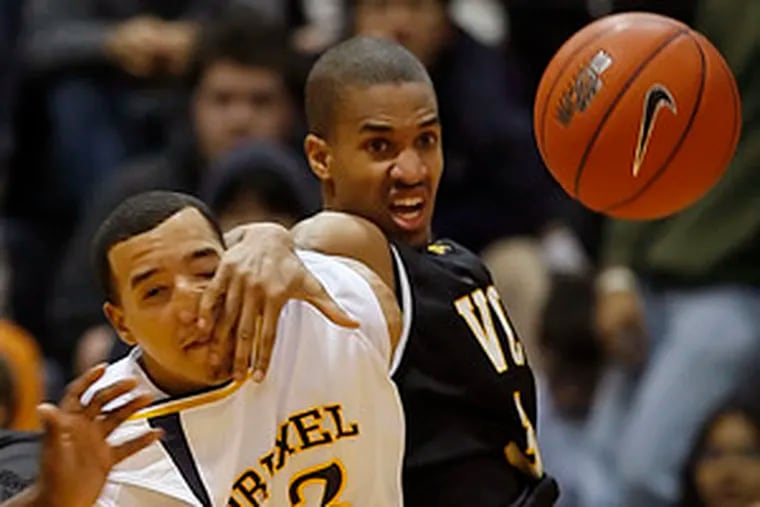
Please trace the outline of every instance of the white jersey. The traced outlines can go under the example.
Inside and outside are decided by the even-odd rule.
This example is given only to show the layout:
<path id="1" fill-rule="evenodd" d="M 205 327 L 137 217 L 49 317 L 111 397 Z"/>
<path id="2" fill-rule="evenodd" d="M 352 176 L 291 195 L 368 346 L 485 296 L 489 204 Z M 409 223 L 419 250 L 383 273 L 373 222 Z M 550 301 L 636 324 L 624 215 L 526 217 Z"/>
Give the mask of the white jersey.
<path id="1" fill-rule="evenodd" d="M 120 442 L 144 432 L 148 427 L 161 427 L 167 432 L 163 439 L 114 467 L 97 505 L 106 506 L 274 506 L 313 506 L 336 505 L 393 507 L 401 504 L 401 467 L 403 451 L 404 425 L 400 400 L 389 375 L 391 349 L 386 320 L 372 289 L 364 278 L 336 259 L 314 253 L 299 252 L 309 269 L 315 274 L 339 305 L 361 325 L 356 331 L 334 325 L 311 306 L 301 301 L 289 301 L 282 311 L 270 368 L 263 383 L 234 383 L 182 399 L 170 399 L 151 384 L 138 363 L 140 349 L 109 367 L 104 377 L 85 395 L 126 376 L 138 378 L 141 390 L 163 398 L 116 430 L 109 441 Z"/>

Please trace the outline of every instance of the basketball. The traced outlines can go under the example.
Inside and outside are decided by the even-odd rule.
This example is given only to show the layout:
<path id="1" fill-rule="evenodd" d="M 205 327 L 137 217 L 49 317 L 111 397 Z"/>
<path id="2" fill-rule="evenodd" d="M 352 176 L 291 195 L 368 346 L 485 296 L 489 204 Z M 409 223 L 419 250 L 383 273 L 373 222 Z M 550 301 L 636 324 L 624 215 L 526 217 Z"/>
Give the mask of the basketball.
<path id="1" fill-rule="evenodd" d="M 741 130 L 741 104 L 734 77 L 720 53 L 705 37 L 681 22 L 659 15 L 635 12 L 608 16 L 591 23 L 568 39 L 551 60 L 540 81 L 534 106 L 534 131 L 541 156 L 552 174 L 566 192 L 589 208 L 613 217 L 627 219 L 653 219 L 668 216 L 694 203 L 719 180 L 733 156 Z"/>

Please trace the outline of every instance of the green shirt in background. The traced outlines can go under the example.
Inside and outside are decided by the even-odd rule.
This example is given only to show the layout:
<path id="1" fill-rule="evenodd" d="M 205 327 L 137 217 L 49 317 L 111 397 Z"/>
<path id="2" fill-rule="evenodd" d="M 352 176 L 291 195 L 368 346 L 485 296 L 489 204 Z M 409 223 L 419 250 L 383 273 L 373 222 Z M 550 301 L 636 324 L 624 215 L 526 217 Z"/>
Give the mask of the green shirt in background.
<path id="1" fill-rule="evenodd" d="M 735 75 L 742 99 L 743 129 L 735 157 L 720 182 L 698 202 L 686 210 L 669 218 L 653 221 L 610 221 L 607 226 L 602 260 L 605 266 L 621 265 L 629 267 L 645 278 L 668 285 L 695 285 L 736 282 L 760 285 L 760 0 L 702 0 L 699 5 L 695 25 L 721 51 Z"/>

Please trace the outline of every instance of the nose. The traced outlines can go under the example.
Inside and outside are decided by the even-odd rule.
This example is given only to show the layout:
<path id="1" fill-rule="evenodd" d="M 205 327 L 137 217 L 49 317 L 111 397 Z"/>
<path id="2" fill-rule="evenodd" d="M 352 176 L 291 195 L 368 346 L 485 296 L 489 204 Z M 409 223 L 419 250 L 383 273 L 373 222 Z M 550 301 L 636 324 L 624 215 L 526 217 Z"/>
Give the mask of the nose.
<path id="1" fill-rule="evenodd" d="M 255 113 L 254 111 L 254 107 L 245 100 L 241 98 L 231 102 L 226 112 L 228 124 L 232 130 L 241 131 L 246 130 L 249 126 Z"/>
<path id="2" fill-rule="evenodd" d="M 205 287 L 195 281 L 184 278 L 180 278 L 175 281 L 174 296 L 176 302 L 180 310 L 180 320 L 187 320 L 188 317 L 194 319 Z"/>
<path id="3" fill-rule="evenodd" d="M 391 169 L 391 177 L 397 182 L 407 186 L 412 186 L 423 183 L 429 172 L 426 165 L 416 150 L 411 148 L 406 149 L 399 153 L 394 165 Z"/>

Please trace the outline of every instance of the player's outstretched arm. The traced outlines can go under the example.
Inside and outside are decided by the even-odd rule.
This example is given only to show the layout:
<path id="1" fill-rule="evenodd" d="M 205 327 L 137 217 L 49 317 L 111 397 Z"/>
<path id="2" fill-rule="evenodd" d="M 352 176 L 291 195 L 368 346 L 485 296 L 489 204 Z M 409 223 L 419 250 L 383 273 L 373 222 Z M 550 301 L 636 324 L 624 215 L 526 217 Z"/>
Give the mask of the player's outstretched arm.
<path id="1" fill-rule="evenodd" d="M 43 405 L 38 409 L 45 428 L 42 446 L 39 477 L 32 486 L 4 503 L 0 507 L 90 507 L 96 502 L 110 470 L 116 464 L 154 442 L 161 436 L 160 430 L 153 430 L 126 442 L 113 446 L 106 441 L 107 436 L 131 415 L 150 404 L 152 400 L 147 396 L 139 396 L 123 406 L 110 412 L 102 412 L 103 406 L 134 389 L 137 385 L 135 380 L 122 380 L 98 391 L 85 406 L 80 403 L 81 395 L 103 375 L 105 367 L 101 365 L 91 369 L 70 384 L 59 406 Z"/>
<path id="2" fill-rule="evenodd" d="M 214 335 L 209 351 L 209 362 L 212 368 L 218 368 L 222 363 L 219 350 L 222 338 L 234 334 L 236 345 L 233 366 L 235 379 L 245 378 L 253 356 L 254 380 L 261 380 L 269 363 L 280 311 L 288 299 L 302 299 L 319 308 L 326 316 L 339 325 L 354 327 L 358 325 L 338 307 L 315 277 L 305 267 L 295 252 L 296 247 L 356 259 L 369 267 L 391 288 L 394 282 L 392 261 L 387 239 L 375 225 L 365 219 L 344 213 L 322 212 L 297 224 L 291 232 L 280 225 L 262 223 L 243 226 L 231 231 L 225 238 L 228 247 L 215 276 L 201 299 L 198 324 L 201 332 Z"/>

